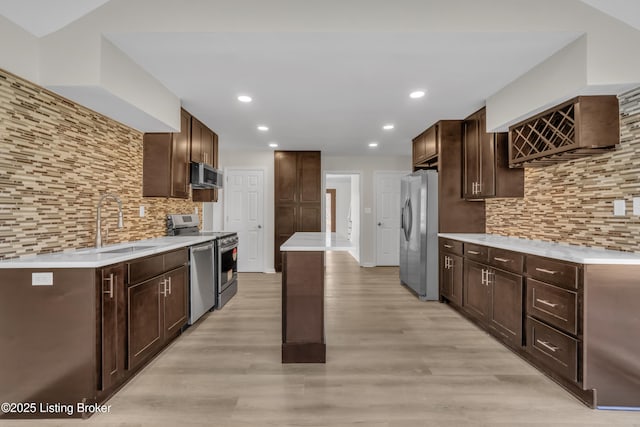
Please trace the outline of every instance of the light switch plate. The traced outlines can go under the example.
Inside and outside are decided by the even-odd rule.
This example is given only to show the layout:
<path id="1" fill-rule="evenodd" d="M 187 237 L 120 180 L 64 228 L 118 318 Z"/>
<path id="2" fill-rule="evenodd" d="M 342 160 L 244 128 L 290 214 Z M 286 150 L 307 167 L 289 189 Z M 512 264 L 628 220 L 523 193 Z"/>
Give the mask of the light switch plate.
<path id="1" fill-rule="evenodd" d="M 139 217 L 144 217 L 145 215 L 145 208 L 142 204 L 139 208 Z"/>
<path id="2" fill-rule="evenodd" d="M 626 212 L 625 200 L 614 200 L 613 205 L 614 203 L 614 216 L 625 216 Z"/>
<path id="3" fill-rule="evenodd" d="M 640 197 L 634 197 L 633 200 L 633 215 L 640 215 Z"/>

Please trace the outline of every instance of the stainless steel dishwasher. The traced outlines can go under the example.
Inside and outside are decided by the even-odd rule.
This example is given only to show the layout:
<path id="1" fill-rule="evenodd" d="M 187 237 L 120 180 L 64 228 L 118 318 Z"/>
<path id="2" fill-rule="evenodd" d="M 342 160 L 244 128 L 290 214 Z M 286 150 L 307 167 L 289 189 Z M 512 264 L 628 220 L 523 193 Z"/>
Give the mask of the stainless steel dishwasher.
<path id="1" fill-rule="evenodd" d="M 216 302 L 215 275 L 214 267 L 215 243 L 213 240 L 202 244 L 190 247 L 190 306 L 189 325 L 193 324 L 205 313 L 213 308 Z"/>

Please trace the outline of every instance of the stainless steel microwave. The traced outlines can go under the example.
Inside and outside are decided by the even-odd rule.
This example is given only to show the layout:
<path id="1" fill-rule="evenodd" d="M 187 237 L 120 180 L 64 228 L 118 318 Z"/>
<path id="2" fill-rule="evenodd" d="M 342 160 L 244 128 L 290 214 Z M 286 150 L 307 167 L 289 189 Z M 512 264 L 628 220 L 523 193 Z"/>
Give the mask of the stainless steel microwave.
<path id="1" fill-rule="evenodd" d="M 191 162 L 191 184 L 193 189 L 204 189 L 223 188 L 223 173 L 219 170 L 210 166 L 210 165 L 203 163 L 199 163 Z"/>

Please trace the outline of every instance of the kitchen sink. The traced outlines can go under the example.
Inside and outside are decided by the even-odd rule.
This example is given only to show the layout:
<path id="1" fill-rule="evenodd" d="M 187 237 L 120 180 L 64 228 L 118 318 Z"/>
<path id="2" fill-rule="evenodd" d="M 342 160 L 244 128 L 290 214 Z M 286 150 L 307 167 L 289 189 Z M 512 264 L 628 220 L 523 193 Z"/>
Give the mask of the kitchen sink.
<path id="1" fill-rule="evenodd" d="M 155 248 L 157 246 L 144 246 L 138 245 L 140 246 L 130 246 L 107 250 L 101 250 L 97 252 L 101 253 L 128 253 Z"/>

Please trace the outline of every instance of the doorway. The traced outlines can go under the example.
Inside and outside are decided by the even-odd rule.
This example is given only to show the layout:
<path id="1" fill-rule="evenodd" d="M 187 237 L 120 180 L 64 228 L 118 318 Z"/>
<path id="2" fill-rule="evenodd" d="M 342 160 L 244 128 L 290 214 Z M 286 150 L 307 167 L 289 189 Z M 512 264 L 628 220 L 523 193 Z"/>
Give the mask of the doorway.
<path id="1" fill-rule="evenodd" d="M 258 169 L 236 169 L 228 168 L 226 172 L 224 193 L 224 230 L 237 232 L 239 237 L 237 267 L 239 272 L 264 272 L 264 266 L 264 170 Z"/>
<path id="2" fill-rule="evenodd" d="M 330 231 L 336 233 L 336 189 L 326 189 L 325 206 L 325 215 L 326 217 L 325 230 Z"/>
<path id="3" fill-rule="evenodd" d="M 354 249 L 348 252 L 359 262 L 360 258 L 360 219 L 361 189 L 360 172 L 332 172 L 325 172 L 325 204 L 324 217 L 325 231 L 334 231 L 337 235 L 349 239 Z"/>

